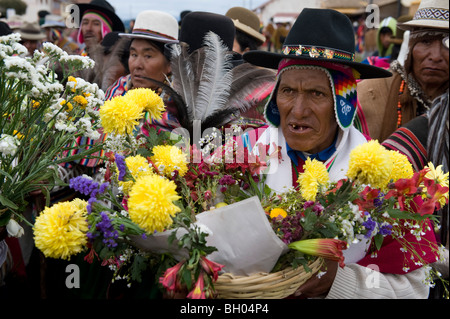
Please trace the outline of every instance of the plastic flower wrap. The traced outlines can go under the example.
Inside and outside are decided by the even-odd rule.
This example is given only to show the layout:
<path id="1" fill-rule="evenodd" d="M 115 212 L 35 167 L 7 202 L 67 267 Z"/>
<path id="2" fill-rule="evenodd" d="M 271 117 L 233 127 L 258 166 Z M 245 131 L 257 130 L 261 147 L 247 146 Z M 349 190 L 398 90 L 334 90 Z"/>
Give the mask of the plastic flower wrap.
<path id="1" fill-rule="evenodd" d="M 36 51 L 32 57 L 26 57 L 27 49 L 19 43 L 20 39 L 19 33 L 0 37 L 0 105 L 1 109 L 0 130 L 0 226 L 7 225 L 10 219 L 22 220 L 21 213 L 27 204 L 25 199 L 31 192 L 40 191 L 47 196 L 54 186 L 61 183 L 57 168 L 59 164 L 84 158 L 101 149 L 100 144 L 84 151 L 77 141 L 83 137 L 98 138 L 99 119 L 97 109 L 103 103 L 104 93 L 95 85 L 69 75 L 78 70 L 93 67 L 94 62 L 87 57 L 71 56 L 51 43 L 44 43 L 41 52 Z M 58 78 L 54 70 L 57 65 L 61 67 L 62 79 Z"/>

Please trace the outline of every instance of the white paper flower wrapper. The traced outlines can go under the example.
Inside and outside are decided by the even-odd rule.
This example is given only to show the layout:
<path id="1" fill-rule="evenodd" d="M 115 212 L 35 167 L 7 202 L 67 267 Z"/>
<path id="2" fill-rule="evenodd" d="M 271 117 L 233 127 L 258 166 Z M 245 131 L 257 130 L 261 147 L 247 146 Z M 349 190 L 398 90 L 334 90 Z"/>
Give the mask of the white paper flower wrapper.
<path id="1" fill-rule="evenodd" d="M 288 247 L 278 238 L 272 229 L 265 213 L 257 197 L 253 197 L 237 203 L 198 214 L 196 224 L 209 234 L 206 238 L 208 245 L 216 247 L 218 250 L 209 255 L 208 259 L 224 265 L 223 271 L 242 276 L 246 276 L 261 272 L 271 272 L 280 256 L 288 251 Z M 187 251 L 180 250 L 175 242 L 170 246 L 167 241 L 172 231 L 167 231 L 150 236 L 145 239 L 138 236 L 132 238 L 136 246 L 141 249 L 158 253 L 171 252 L 175 258 L 180 259 L 187 256 Z M 182 235 L 179 230 L 177 237 Z"/>

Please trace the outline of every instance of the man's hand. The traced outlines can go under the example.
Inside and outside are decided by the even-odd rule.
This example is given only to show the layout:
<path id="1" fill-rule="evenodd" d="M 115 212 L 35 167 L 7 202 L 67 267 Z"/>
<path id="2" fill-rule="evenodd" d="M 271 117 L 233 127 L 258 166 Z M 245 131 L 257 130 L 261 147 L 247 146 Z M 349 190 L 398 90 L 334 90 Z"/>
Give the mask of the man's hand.
<path id="1" fill-rule="evenodd" d="M 300 296 L 304 297 L 309 298 L 319 297 L 327 295 L 334 281 L 337 271 L 338 266 L 338 262 L 325 259 L 325 263 L 322 267 L 320 271 L 322 272 L 326 272 L 319 277 L 316 272 L 307 282 L 298 288 L 294 295 L 295 296 Z"/>

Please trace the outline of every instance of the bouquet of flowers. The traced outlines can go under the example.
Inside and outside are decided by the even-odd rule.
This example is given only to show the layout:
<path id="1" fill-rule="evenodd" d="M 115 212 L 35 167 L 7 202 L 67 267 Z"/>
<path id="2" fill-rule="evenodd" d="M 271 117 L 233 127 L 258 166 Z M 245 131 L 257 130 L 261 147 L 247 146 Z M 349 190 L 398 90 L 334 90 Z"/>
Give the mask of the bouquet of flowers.
<path id="1" fill-rule="evenodd" d="M 41 192 L 46 195 L 48 204 L 50 192 L 54 186 L 63 184 L 57 172 L 60 164 L 82 158 L 102 149 L 100 144 L 84 151 L 76 142 L 79 138 L 88 137 L 95 139 L 99 138 L 98 127 L 98 114 L 96 110 L 103 102 L 103 93 L 97 86 L 70 75 L 77 71 L 93 67 L 93 61 L 86 57 L 74 56 L 69 55 L 51 43 L 45 43 L 41 52 L 36 51 L 32 57 L 26 57 L 27 49 L 19 43 L 20 39 L 19 33 L 0 37 L 0 105 L 1 109 L 0 128 L 0 227 L 6 227 L 10 236 L 19 236 L 23 231 L 17 222 L 22 221 L 22 213 L 27 205 L 27 197 L 34 192 Z M 56 65 L 60 66 L 63 78 L 58 80 L 55 70 Z"/>
<path id="2" fill-rule="evenodd" d="M 288 261 L 293 265 L 304 264 L 312 256 L 320 256 L 339 261 L 341 266 L 351 261 L 344 257 L 343 251 L 350 245 L 365 242 L 363 253 L 372 248 L 374 255 L 381 247 L 386 236 L 390 236 L 399 242 L 405 254 L 404 272 L 408 271 L 408 264 L 411 260 L 416 263 L 425 264 L 420 253 L 422 247 L 428 247 L 437 254 L 439 247 L 422 236 L 424 230 L 430 227 L 428 220 L 432 220 L 437 227 L 440 222 L 433 212 L 448 203 L 448 173 L 444 174 L 440 166 L 435 168 L 432 163 L 419 172 L 413 172 L 412 166 L 405 156 L 396 151 L 388 151 L 376 141 L 370 141 L 355 148 L 351 153 L 347 178 L 330 183 L 327 170 L 322 162 L 308 159 L 304 166 L 304 172 L 299 175 L 298 188 L 293 188 L 282 194 L 277 194 L 267 199 L 265 206 L 274 230 L 292 250 L 280 262 Z M 405 233 L 412 233 L 417 240 L 412 242 L 405 237 Z"/>
<path id="3" fill-rule="evenodd" d="M 209 231 L 203 214 L 225 218 L 227 208 L 235 213 L 239 204 L 253 198 L 258 199 L 266 225 L 271 227 L 270 231 L 285 248 L 276 265 L 271 266 L 273 273 L 286 267 L 303 268 L 308 272 L 310 263 L 320 257 L 338 260 L 342 267 L 345 261 L 343 253 L 348 245 L 364 240 L 380 249 L 386 235 L 401 241 L 404 248 L 420 262 L 420 256 L 412 243 L 402 240 L 404 232 L 411 230 L 419 237 L 436 207 L 448 202 L 448 176 L 431 166 L 415 174 L 405 157 L 395 152 L 388 152 L 375 141 L 362 145 L 352 153 L 347 178 L 331 183 L 324 165 L 314 160 L 308 160 L 298 182 L 299 186 L 281 194 L 275 194 L 264 182 L 263 177 L 268 157 L 277 157 L 278 153 L 257 156 L 240 146 L 237 138 L 228 138 L 222 147 L 210 148 L 219 131 L 213 131 L 200 147 L 182 142 L 179 135 L 159 130 L 151 121 L 143 121 L 146 111 L 154 121 L 161 118 L 165 106 L 161 97 L 150 89 L 132 89 L 124 95 L 105 102 L 99 111 L 102 125 L 108 135 L 105 144 L 107 158 L 103 182 L 99 183 L 85 175 L 71 180 L 70 186 L 90 199 L 85 201 L 79 199 L 47 208 L 35 222 L 35 244 L 46 256 L 66 259 L 88 248 L 87 261 L 98 258 L 114 270 L 117 278 L 140 282 L 142 270 L 148 267 L 158 267 L 157 282 L 169 296 L 181 294 L 190 298 L 215 298 L 219 292 L 215 290 L 215 285 L 227 264 L 215 262 L 211 256 L 221 254 L 221 248 L 208 244 L 217 234 Z M 138 241 L 162 242 L 164 249 L 146 250 Z M 260 146 L 259 154 L 266 154 L 267 146 Z M 235 225 L 240 223 L 239 214 L 233 215 Z"/>

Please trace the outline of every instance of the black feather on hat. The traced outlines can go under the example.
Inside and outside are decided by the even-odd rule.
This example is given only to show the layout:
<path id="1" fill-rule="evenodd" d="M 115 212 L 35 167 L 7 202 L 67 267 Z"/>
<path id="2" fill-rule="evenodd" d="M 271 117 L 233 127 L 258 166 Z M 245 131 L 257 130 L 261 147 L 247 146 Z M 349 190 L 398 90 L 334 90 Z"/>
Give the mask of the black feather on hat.
<path id="1" fill-rule="evenodd" d="M 329 9 L 315 9 L 305 8 L 299 15 L 286 38 L 281 53 L 277 53 L 265 51 L 251 51 L 244 53 L 243 57 L 245 61 L 256 65 L 274 69 L 277 69 L 280 61 L 285 58 L 303 60 L 311 60 L 337 63 L 350 66 L 359 72 L 361 79 L 370 78 L 377 78 L 388 77 L 392 75 L 389 71 L 371 65 L 360 63 L 355 61 L 355 40 L 353 27 L 349 18 L 345 15 L 335 10 Z"/>

